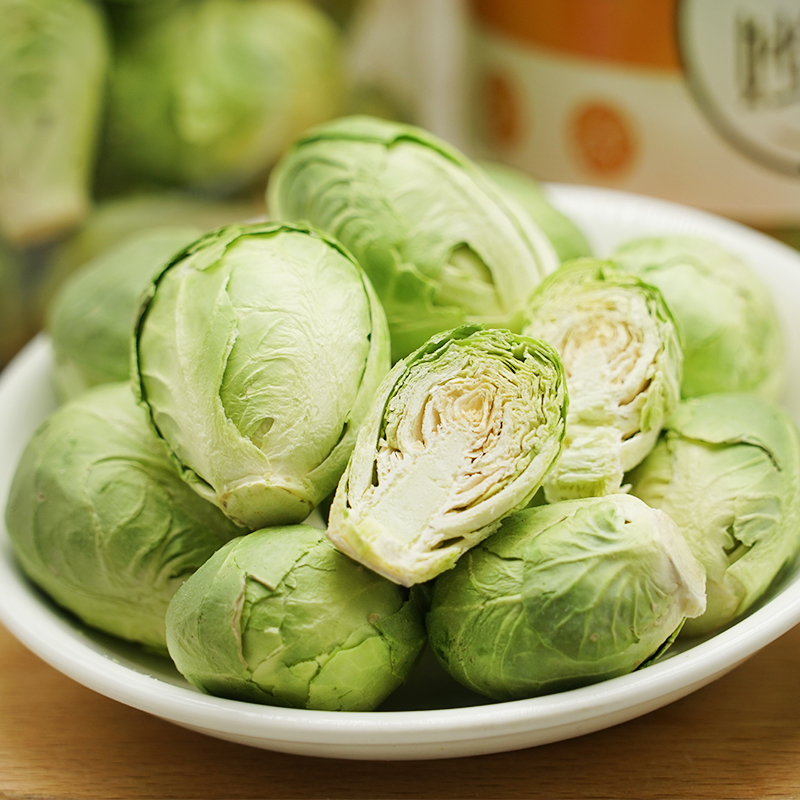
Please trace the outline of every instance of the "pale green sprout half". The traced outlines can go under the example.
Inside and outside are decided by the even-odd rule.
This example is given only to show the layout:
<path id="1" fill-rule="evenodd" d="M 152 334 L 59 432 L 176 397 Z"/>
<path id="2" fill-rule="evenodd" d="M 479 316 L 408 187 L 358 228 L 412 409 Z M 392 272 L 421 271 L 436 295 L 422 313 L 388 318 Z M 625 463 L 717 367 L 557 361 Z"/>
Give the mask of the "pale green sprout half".
<path id="1" fill-rule="evenodd" d="M 348 248 L 368 273 L 386 311 L 392 338 L 392 358 L 396 361 L 423 344 L 431 335 L 468 323 L 481 323 L 518 330 L 521 304 L 544 275 L 554 270 L 560 261 L 546 235 L 516 203 L 511 203 L 479 167 L 446 143 L 417 127 L 365 116 L 339 119 L 307 132 L 294 143 L 271 173 L 267 195 L 267 211 L 277 218 L 304 220 L 334 236 Z"/>
<path id="2" fill-rule="evenodd" d="M 547 501 L 613 493 L 622 489 L 624 473 L 640 462 L 654 446 L 663 422 L 679 402 L 682 356 L 677 329 L 659 291 L 605 260 L 580 259 L 565 264 L 532 293 L 526 308 L 525 334 L 548 341 L 560 354 L 566 373 L 570 402 L 563 453 L 544 483 Z"/>
<path id="3" fill-rule="evenodd" d="M 508 200 L 518 203 L 524 212 L 530 215 L 535 222 L 550 240 L 561 262 L 576 258 L 593 256 L 592 248 L 585 235 L 576 223 L 552 204 L 543 185 L 529 174 L 512 166 L 496 162 L 482 161 L 479 165 L 507 196 Z"/>
<path id="4" fill-rule="evenodd" d="M 328 519 L 328 536 L 344 552 L 397 583 L 408 585 L 425 582 L 453 566 L 458 557 L 498 528 L 501 518 L 529 502 L 561 450 L 567 400 L 562 365 L 549 345 L 499 329 L 485 329 L 473 325 L 442 333 L 393 367 L 381 386 L 336 493 Z"/>
<path id="5" fill-rule="evenodd" d="M 420 598 L 355 563 L 333 547 L 322 531 L 309 525 L 277 526 L 240 537 L 219 550 L 177 593 L 167 612 L 167 631 L 170 654 L 178 669 L 190 682 L 210 694 L 264 704 L 330 711 L 370 711 L 404 682 L 421 654 L 426 638 Z"/>
<path id="6" fill-rule="evenodd" d="M 92 0 L 0 0 L 0 231 L 9 241 L 21 246 L 52 238 L 78 225 L 89 211 L 92 174 L 110 47 L 102 11 Z"/>
<path id="7" fill-rule="evenodd" d="M 220 510 L 197 495 L 182 479 L 162 443 L 153 434 L 144 411 L 138 405 L 128 382 L 100 386 L 59 407 L 44 421 L 27 444 L 15 472 L 6 509 L 6 525 L 15 554 L 27 575 L 57 602 L 91 626 L 111 634 L 166 652 L 165 617 L 168 604 L 178 587 L 222 545 L 242 532 Z"/>
<path id="8" fill-rule="evenodd" d="M 708 610 L 686 625 L 685 632 L 690 635 L 711 633 L 741 616 L 768 589 L 781 569 L 795 558 L 800 546 L 800 440 L 796 426 L 784 411 L 756 395 L 729 393 L 684 400 L 666 424 L 663 435 L 651 454 L 629 475 L 632 493 L 669 514 L 675 521 L 707 573 Z"/>
<path id="9" fill-rule="evenodd" d="M 157 430 L 172 450 L 186 478 L 200 494 L 218 504 L 231 518 L 249 529 L 302 521 L 319 502 L 336 488 L 380 380 L 389 369 L 389 344 L 385 317 L 366 275 L 338 243 L 303 226 L 255 223 L 227 227 L 206 235 L 176 256 L 145 291 L 136 337 L 134 382 Z"/>
<path id="10" fill-rule="evenodd" d="M 110 84 L 108 152 L 112 166 L 167 184 L 197 186 L 225 191 L 248 184 L 264 174 L 298 133 L 339 113 L 344 89 L 342 50 L 339 31 L 325 15 L 310 3 L 281 0 L 198 0 L 182 3 L 123 37 L 118 45 Z"/>
<path id="11" fill-rule="evenodd" d="M 621 266 L 659 289 L 667 302 L 681 335 L 684 354 L 683 396 L 690 397 L 719 392 L 753 391 L 771 400 L 777 400 L 783 387 L 785 350 L 779 318 L 768 289 L 754 269 L 739 257 L 714 243 L 698 237 L 681 235 L 642 238 L 626 242 L 612 256 Z"/>
<path id="12" fill-rule="evenodd" d="M 94 385 L 128 380 L 130 376 L 130 355 L 134 323 L 139 310 L 140 297 L 152 279 L 175 254 L 200 236 L 202 231 L 192 228 L 166 228 L 156 227 L 129 236 L 91 260 L 68 278 L 55 297 L 48 314 L 47 324 L 54 355 L 54 382 L 58 396 L 63 400 L 77 395 Z"/>
<path id="13" fill-rule="evenodd" d="M 571 500 L 529 508 L 505 518 L 498 531 L 464 556 L 453 570 L 435 579 L 427 625 L 431 648 L 446 670 L 467 688 L 499 700 L 510 700 L 567 690 L 626 674 L 658 658 L 669 647 L 686 619 L 701 614 L 705 606 L 703 571 L 671 518 L 630 495 L 619 494 Z"/>

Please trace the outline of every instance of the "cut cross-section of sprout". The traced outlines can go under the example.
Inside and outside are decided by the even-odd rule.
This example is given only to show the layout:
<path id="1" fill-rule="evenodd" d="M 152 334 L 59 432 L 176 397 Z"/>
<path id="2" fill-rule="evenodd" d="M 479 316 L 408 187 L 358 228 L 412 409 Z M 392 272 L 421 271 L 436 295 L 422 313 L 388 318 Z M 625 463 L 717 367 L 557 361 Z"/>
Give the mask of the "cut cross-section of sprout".
<path id="1" fill-rule="evenodd" d="M 392 580 L 407 585 L 425 581 L 454 565 L 461 554 L 494 531 L 502 517 L 528 503 L 561 450 L 567 402 L 563 369 L 556 353 L 548 344 L 498 329 L 464 326 L 436 337 L 393 368 L 382 384 L 337 491 L 331 511 L 328 535 L 340 549 Z"/>
<path id="2" fill-rule="evenodd" d="M 624 472 L 639 463 L 653 447 L 663 422 L 679 401 L 682 353 L 676 327 L 659 291 L 603 260 L 581 259 L 565 264 L 533 292 L 528 304 L 525 334 L 548 341 L 560 354 L 566 372 L 570 403 L 563 454 L 544 484 L 548 501 L 612 493 L 621 489 Z"/>

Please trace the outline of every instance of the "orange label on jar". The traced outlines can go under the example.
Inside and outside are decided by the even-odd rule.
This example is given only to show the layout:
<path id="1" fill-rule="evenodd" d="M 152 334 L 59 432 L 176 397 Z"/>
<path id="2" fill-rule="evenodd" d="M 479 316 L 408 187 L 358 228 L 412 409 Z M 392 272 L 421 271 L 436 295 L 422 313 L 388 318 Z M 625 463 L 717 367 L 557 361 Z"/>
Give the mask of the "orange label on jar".
<path id="1" fill-rule="evenodd" d="M 480 23 L 505 35 L 523 42 L 577 56 L 672 70 L 681 70 L 674 34 L 677 0 L 532 0 L 471 0 L 472 13 Z"/>

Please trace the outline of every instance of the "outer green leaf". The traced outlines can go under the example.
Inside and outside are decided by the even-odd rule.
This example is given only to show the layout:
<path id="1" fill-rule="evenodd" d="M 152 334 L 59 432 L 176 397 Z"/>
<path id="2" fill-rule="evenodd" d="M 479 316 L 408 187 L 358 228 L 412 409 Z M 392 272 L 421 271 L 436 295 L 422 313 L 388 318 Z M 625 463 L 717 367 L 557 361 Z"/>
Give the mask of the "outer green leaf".
<path id="1" fill-rule="evenodd" d="M 174 258 L 147 290 L 137 327 L 135 384 L 159 434 L 165 439 L 193 487 L 249 529 L 303 520 L 317 503 L 333 490 L 344 468 L 377 386 L 390 366 L 385 316 L 363 271 L 337 243 L 302 226 L 267 223 L 227 227 L 205 236 Z"/>
<path id="2" fill-rule="evenodd" d="M 544 484 L 549 501 L 610 493 L 620 490 L 624 473 L 641 461 L 654 446 L 663 422 L 679 402 L 682 356 L 677 330 L 659 291 L 606 260 L 580 259 L 565 264 L 538 287 L 527 301 L 525 334 L 546 340 L 557 349 L 566 370 L 570 404 L 563 454 Z"/>
<path id="3" fill-rule="evenodd" d="M 479 165 L 507 196 L 510 201 L 517 202 L 542 230 L 551 242 L 560 260 L 565 261 L 593 255 L 591 247 L 584 234 L 574 221 L 552 205 L 543 186 L 529 174 L 505 164 L 481 161 Z"/>
<path id="4" fill-rule="evenodd" d="M 556 353 L 546 344 L 503 330 L 467 326 L 435 336 L 426 345 L 395 365 L 380 387 L 333 501 L 328 522 L 328 536 L 346 553 L 394 581 L 407 585 L 423 582 L 452 567 L 461 554 L 494 531 L 501 518 L 528 503 L 561 450 L 567 403 L 563 371 Z"/>
<path id="5" fill-rule="evenodd" d="M 144 412 L 137 404 L 128 382 L 97 387 L 59 408 L 38 429 L 24 451 L 14 476 L 6 512 L 6 524 L 14 550 L 25 572 L 48 594 L 91 626 L 165 651 L 165 614 L 169 600 L 182 582 L 225 542 L 242 532 L 214 506 L 196 495 L 180 477 L 161 442 L 153 435 Z"/>
<path id="6" fill-rule="evenodd" d="M 631 672 L 662 650 L 685 619 L 701 613 L 705 605 L 703 571 L 670 518 L 628 495 L 619 494 L 601 498 L 586 498 L 530 508 L 505 518 L 497 532 L 464 556 L 454 569 L 436 579 L 427 623 L 432 650 L 451 675 L 470 689 L 502 701 L 569 689 Z"/>
<path id="7" fill-rule="evenodd" d="M 691 634 L 711 633 L 740 616 L 766 591 L 781 568 L 796 556 L 800 543 L 800 438 L 796 427 L 787 414 L 758 396 L 732 393 L 705 396 L 684 401 L 667 423 L 663 436 L 651 454 L 629 476 L 632 492 L 653 506 L 663 509 L 675 520 L 707 574 L 709 608 L 704 615 L 688 623 L 684 632 Z"/>
<path id="8" fill-rule="evenodd" d="M 415 596 L 355 563 L 335 549 L 320 530 L 307 525 L 268 528 L 239 538 L 220 550 L 188 581 L 170 605 L 167 620 L 169 651 L 179 670 L 195 685 L 213 694 L 267 704 L 326 710 L 371 711 L 406 679 L 426 643 L 421 607 Z"/>
<path id="9" fill-rule="evenodd" d="M 392 338 L 392 356 L 395 361 L 422 345 L 431 335 L 474 321 L 518 330 L 521 303 L 543 276 L 557 267 L 558 259 L 549 240 L 529 216 L 505 200 L 499 189 L 478 167 L 441 140 L 416 127 L 368 117 L 349 117 L 320 126 L 299 138 L 271 174 L 268 190 L 268 210 L 279 219 L 304 219 L 339 239 L 364 267 L 377 290 L 386 311 Z"/>

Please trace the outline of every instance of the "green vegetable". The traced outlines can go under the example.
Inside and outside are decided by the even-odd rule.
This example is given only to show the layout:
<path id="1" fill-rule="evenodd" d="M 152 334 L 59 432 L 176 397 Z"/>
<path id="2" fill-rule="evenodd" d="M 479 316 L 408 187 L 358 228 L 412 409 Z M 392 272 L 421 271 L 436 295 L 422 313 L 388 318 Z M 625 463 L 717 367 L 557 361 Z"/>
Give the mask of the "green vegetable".
<path id="1" fill-rule="evenodd" d="M 557 349 L 566 370 L 570 403 L 563 454 L 544 482 L 547 501 L 613 493 L 621 488 L 624 473 L 640 462 L 654 446 L 664 420 L 679 402 L 682 356 L 676 327 L 658 290 L 616 267 L 612 262 L 590 259 L 580 259 L 567 263 L 538 287 L 529 299 L 526 310 L 527 320 L 523 333 L 546 340 Z"/>
<path id="2" fill-rule="evenodd" d="M 137 327 L 134 382 L 160 436 L 168 443 L 186 478 L 203 496 L 219 505 L 231 518 L 250 529 L 299 522 L 336 487 L 379 382 L 389 369 L 389 345 L 385 317 L 372 288 L 360 267 L 336 242 L 305 227 L 273 223 L 228 226 L 203 237 L 173 259 L 147 289 Z"/>
<path id="3" fill-rule="evenodd" d="M 174 254 L 199 237 L 202 232 L 192 228 L 152 228 L 130 236 L 89 262 L 66 282 L 54 299 L 47 322 L 55 360 L 54 375 L 58 395 L 63 399 L 75 396 L 90 387 L 102 383 L 126 381 L 130 376 L 131 339 L 140 296 L 153 277 Z"/>
<path id="4" fill-rule="evenodd" d="M 416 596 L 349 560 L 327 541 L 322 531 L 307 524 L 264 529 L 232 541 L 213 556 L 176 594 L 167 614 L 168 650 L 180 672 L 193 684 L 211 694 L 265 704 L 333 711 L 372 711 L 403 682 L 418 659 L 425 642 L 423 613 Z"/>
<path id="5" fill-rule="evenodd" d="M 474 322 L 518 330 L 521 304 L 543 276 L 557 267 L 558 259 L 547 237 L 516 204 L 511 204 L 478 167 L 448 145 L 420 128 L 370 117 L 359 116 L 340 119 L 306 133 L 295 142 L 271 173 L 267 195 L 268 211 L 278 218 L 304 220 L 338 238 L 354 255 L 368 273 L 385 308 L 391 333 L 393 361 L 403 358 L 436 333 Z"/>
<path id="6" fill-rule="evenodd" d="M 334 24 L 313 5 L 295 0 L 197 0 L 183 3 L 119 38 L 110 85 L 108 147 L 109 156 L 128 170 L 164 184 L 197 186 L 226 191 L 249 183 L 268 169 L 295 136 L 306 128 L 338 114 L 343 92 L 343 71 L 340 35 Z"/>
<path id="7" fill-rule="evenodd" d="M 675 319 L 682 338 L 684 357 L 683 396 L 690 397 L 719 392 L 753 391 L 773 400 L 777 399 L 783 386 L 784 370 L 784 344 L 778 316 L 769 292 L 757 274 L 743 260 L 713 243 L 697 237 L 674 235 L 637 239 L 622 245 L 613 256 L 620 265 L 661 291 Z"/>
<path id="8" fill-rule="evenodd" d="M 161 444 L 153 435 L 142 409 L 137 406 L 129 383 L 101 386 L 58 408 L 39 427 L 23 452 L 11 485 L 5 522 L 16 555 L 26 574 L 50 596 L 90 626 L 166 652 L 165 617 L 168 602 L 181 583 L 227 540 L 242 533 L 214 506 L 203 500 L 183 482 Z"/>
<path id="9" fill-rule="evenodd" d="M 102 12 L 92 0 L 0 0 L 0 187 L 0 232 L 18 247 L 51 238 L 79 224 L 89 211 L 91 179 L 109 55 L 109 42 Z"/>
<path id="10" fill-rule="evenodd" d="M 686 634 L 711 633 L 741 616 L 768 588 L 779 571 L 794 558 L 800 547 L 800 436 L 795 425 L 785 412 L 759 396 L 731 393 L 684 400 L 666 424 L 664 434 L 650 455 L 630 474 L 631 492 L 653 506 L 662 509 L 673 518 L 707 573 L 708 607 L 706 613 L 686 624 Z"/>
<path id="11" fill-rule="evenodd" d="M 566 690 L 625 674 L 658 657 L 669 646 L 685 619 L 701 613 L 704 607 L 703 572 L 671 519 L 630 495 L 618 494 L 600 498 L 586 498 L 530 508 L 506 518 L 498 531 L 464 556 L 452 571 L 435 580 L 427 624 L 431 648 L 447 671 L 468 688 L 501 701 Z"/>
<path id="12" fill-rule="evenodd" d="M 530 215 L 550 240 L 560 260 L 565 261 L 593 255 L 591 247 L 585 236 L 576 223 L 552 205 L 543 186 L 529 174 L 508 165 L 492 162 L 481 162 L 480 166 L 508 197 L 520 204 L 524 211 Z"/>
<path id="13" fill-rule="evenodd" d="M 424 346 L 396 364 L 379 389 L 368 418 L 359 435 L 346 472 L 338 486 L 328 519 L 328 536 L 343 551 L 389 579 L 407 585 L 423 582 L 452 567 L 461 554 L 497 529 L 502 517 L 528 504 L 561 450 L 567 401 L 563 368 L 554 350 L 546 344 L 499 329 L 484 329 L 474 325 L 437 335 Z"/>

